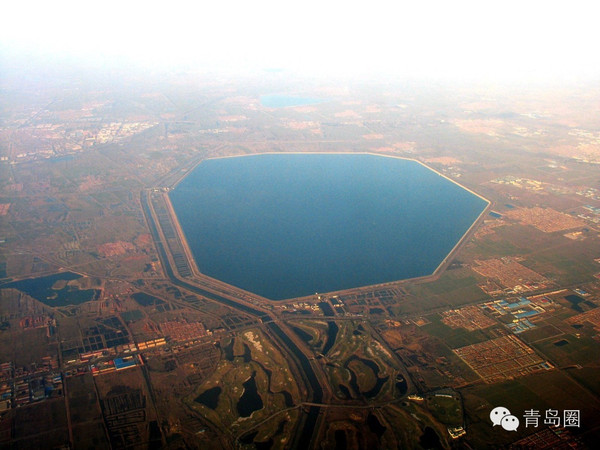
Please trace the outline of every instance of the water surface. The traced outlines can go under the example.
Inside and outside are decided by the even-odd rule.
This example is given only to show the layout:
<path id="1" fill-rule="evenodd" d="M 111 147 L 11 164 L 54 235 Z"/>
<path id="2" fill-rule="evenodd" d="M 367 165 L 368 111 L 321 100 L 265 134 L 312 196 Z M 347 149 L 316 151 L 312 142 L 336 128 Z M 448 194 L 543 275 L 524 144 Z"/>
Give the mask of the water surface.
<path id="1" fill-rule="evenodd" d="M 78 287 L 67 284 L 67 282 L 81 278 L 82 276 L 78 274 L 70 272 L 63 272 L 52 275 L 22 280 L 8 283 L 1 285 L 2 288 L 13 288 L 21 291 L 41 302 L 51 307 L 59 307 L 71 305 L 78 305 L 93 300 L 98 297 L 101 291 L 94 289 L 79 289 Z M 66 282 L 59 288 L 55 286 L 58 281 Z"/>
<path id="2" fill-rule="evenodd" d="M 201 272 L 244 289 L 275 300 L 326 292 L 428 275 L 433 272 L 487 205 L 485 201 L 414 161 L 360 154 L 279 154 L 208 160 L 202 163 L 170 193 L 172 203 Z"/>

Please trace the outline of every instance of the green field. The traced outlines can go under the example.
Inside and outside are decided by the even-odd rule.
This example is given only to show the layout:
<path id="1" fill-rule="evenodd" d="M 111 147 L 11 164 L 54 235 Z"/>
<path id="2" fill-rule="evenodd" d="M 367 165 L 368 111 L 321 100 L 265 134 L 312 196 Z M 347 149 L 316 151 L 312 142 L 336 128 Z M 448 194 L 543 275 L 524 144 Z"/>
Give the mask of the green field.
<path id="1" fill-rule="evenodd" d="M 426 403 L 429 410 L 440 422 L 450 427 L 459 427 L 464 425 L 462 401 L 459 395 L 452 393 L 440 392 L 427 395 L 426 398 Z"/>
<path id="2" fill-rule="evenodd" d="M 549 360 L 560 367 L 578 364 L 585 365 L 598 363 L 598 356 L 600 352 L 599 343 L 594 338 L 583 336 L 577 337 L 573 334 L 567 334 L 553 339 L 549 339 L 542 342 L 532 344 L 533 347 L 541 353 L 547 356 Z M 553 343 L 564 339 L 568 344 L 561 346 L 557 346 Z"/>
<path id="3" fill-rule="evenodd" d="M 338 321 L 339 329 L 335 343 L 323 360 L 325 373 L 327 374 L 333 391 L 339 399 L 370 401 L 390 399 L 396 397 L 395 388 L 396 377 L 401 373 L 399 364 L 394 357 L 382 344 L 375 340 L 369 330 L 359 323 L 351 321 Z"/>
<path id="4" fill-rule="evenodd" d="M 430 335 L 440 338 L 448 347 L 453 349 L 469 345 L 486 341 L 490 338 L 490 333 L 483 330 L 478 330 L 470 331 L 463 328 L 452 328 L 441 322 L 441 317 L 437 314 L 426 316 L 431 322 L 421 328 Z"/>
<path id="5" fill-rule="evenodd" d="M 287 361 L 279 351 L 260 330 L 253 329 L 242 332 L 235 337 L 221 341 L 222 357 L 217 366 L 215 372 L 184 399 L 184 403 L 190 408 L 206 418 L 224 432 L 241 436 L 255 427 L 266 418 L 279 413 L 299 403 L 300 399 L 300 392 L 293 373 Z M 245 385 L 252 378 L 256 387 L 256 394 L 260 399 L 260 407 L 246 417 L 242 417 L 239 407 L 246 390 Z M 215 405 L 205 404 L 200 399 L 203 394 L 217 387 L 221 389 Z M 283 412 L 279 419 L 287 424 L 280 425 L 287 428 L 295 426 L 295 416 Z M 266 436 L 269 426 L 261 426 L 261 439 Z M 277 432 L 277 428 L 271 432 Z"/>
<path id="6" fill-rule="evenodd" d="M 496 448 L 514 441 L 531 433 L 531 429 L 527 430 L 523 425 L 524 421 L 523 417 L 524 411 L 533 409 L 540 411 L 543 416 L 548 409 L 560 410 L 561 415 L 563 410 L 572 409 L 580 410 L 582 423 L 594 424 L 597 420 L 600 402 L 584 388 L 566 374 L 555 370 L 528 376 L 492 385 L 482 385 L 465 388 L 460 390 L 464 400 L 464 404 L 469 426 L 469 442 L 476 448 Z M 511 413 L 522 421 L 517 432 L 506 433 L 498 427 L 493 427 L 488 414 L 497 406 L 507 407 Z"/>

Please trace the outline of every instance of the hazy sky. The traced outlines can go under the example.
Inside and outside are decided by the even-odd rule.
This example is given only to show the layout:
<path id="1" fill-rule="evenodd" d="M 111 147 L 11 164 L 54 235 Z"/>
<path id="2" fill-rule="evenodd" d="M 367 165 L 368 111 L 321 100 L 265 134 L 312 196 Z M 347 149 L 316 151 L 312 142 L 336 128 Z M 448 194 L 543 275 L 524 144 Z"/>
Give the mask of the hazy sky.
<path id="1" fill-rule="evenodd" d="M 0 41 L 4 50 L 29 51 L 99 61 L 122 57 L 127 61 L 162 66 L 184 63 L 202 66 L 221 65 L 242 70 L 247 67 L 285 68 L 318 73 L 389 73 L 396 76 L 417 75 L 465 77 L 540 77 L 578 74 L 591 75 L 600 74 L 597 44 L 600 40 L 597 10 L 593 2 L 555 2 L 519 0 L 439 1 L 412 1 L 407 5 L 397 2 L 373 0 L 360 1 L 261 1 L 213 0 L 209 2 L 105 0 L 101 1 L 42 1 L 21 0 L 4 3 L 0 27 Z"/>

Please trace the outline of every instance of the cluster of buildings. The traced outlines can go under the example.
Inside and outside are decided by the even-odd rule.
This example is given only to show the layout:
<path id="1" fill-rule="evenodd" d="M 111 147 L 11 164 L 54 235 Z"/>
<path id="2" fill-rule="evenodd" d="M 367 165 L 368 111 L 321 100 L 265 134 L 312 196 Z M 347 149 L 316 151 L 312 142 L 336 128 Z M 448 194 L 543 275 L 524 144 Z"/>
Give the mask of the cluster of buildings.
<path id="1" fill-rule="evenodd" d="M 95 124 L 101 120 L 99 117 L 87 120 L 92 123 L 87 127 L 70 130 L 63 124 L 42 123 L 29 127 L 20 128 L 20 135 L 14 139 L 13 144 L 15 150 L 12 156 L 0 156 L 0 162 L 15 164 L 21 162 L 65 156 L 76 153 L 98 144 L 104 144 L 122 140 L 156 126 L 159 122 L 113 122 L 103 125 Z"/>
<path id="2" fill-rule="evenodd" d="M 138 363 L 143 364 L 140 353 L 136 355 L 129 355 L 103 361 L 96 362 L 90 365 L 91 372 L 94 376 L 105 373 L 123 370 L 135 367 Z M 122 347 L 122 353 L 128 353 L 153 349 L 162 346 L 166 345 L 166 339 L 162 336 L 161 338 L 153 339 L 135 344 L 128 344 Z M 81 361 L 86 362 L 93 358 L 99 358 L 105 356 L 106 349 L 105 349 L 81 355 Z"/>
<path id="3" fill-rule="evenodd" d="M 78 358 L 65 361 L 66 364 L 71 364 L 86 363 L 94 359 L 100 358 L 104 358 L 121 354 L 128 354 L 139 351 L 147 350 L 166 345 L 166 338 L 162 337 L 161 338 L 153 339 L 138 343 L 139 344 L 130 343 L 109 348 L 103 348 L 96 350 L 89 351 L 84 353 L 80 353 Z"/>
<path id="4" fill-rule="evenodd" d="M 56 370 L 47 371 L 50 369 L 57 369 L 56 364 L 52 364 L 52 357 L 44 357 L 47 361 L 35 370 L 29 370 L 22 368 L 15 368 L 12 362 L 7 362 L 0 364 L 0 412 L 6 411 L 12 407 L 17 407 L 25 405 L 58 395 L 62 395 L 63 384 L 62 375 Z"/>
<path id="5" fill-rule="evenodd" d="M 588 211 L 593 215 L 591 215 L 584 213 L 578 214 L 578 217 L 585 220 L 598 224 L 600 224 L 600 209 L 599 207 L 595 207 L 591 205 L 585 205 L 583 208 L 587 211 Z"/>
<path id="6" fill-rule="evenodd" d="M 481 309 L 493 316 L 503 316 L 507 314 L 511 314 L 513 318 L 512 322 L 506 325 L 509 330 L 517 334 L 536 327 L 529 319 L 546 311 L 545 309 L 537 303 L 533 303 L 528 299 L 524 297 L 520 297 L 517 299 L 512 300 L 502 299 L 489 302 L 482 304 Z M 542 301 L 550 302 L 548 300 L 542 299 Z"/>
<path id="7" fill-rule="evenodd" d="M 576 192 L 576 194 L 593 200 L 600 200 L 600 190 L 593 188 L 590 187 L 586 187 Z"/>
<path id="8" fill-rule="evenodd" d="M 512 176 L 506 176 L 492 180 L 492 182 L 498 184 L 511 185 L 516 187 L 521 188 L 527 189 L 533 191 L 538 191 L 543 190 L 544 186 L 543 182 L 536 180 L 518 177 Z"/>
<path id="9" fill-rule="evenodd" d="M 130 355 L 125 357 L 112 359 L 107 361 L 99 362 L 90 366 L 91 372 L 94 376 L 105 373 L 110 372 L 125 370 L 137 366 L 138 360 L 141 364 L 141 357 L 139 356 Z"/>
<path id="10" fill-rule="evenodd" d="M 554 367 L 548 362 L 542 359 L 528 346 L 513 335 L 508 335 L 452 350 L 458 356 L 487 383 L 492 383 L 546 370 L 550 370 Z"/>
<path id="11" fill-rule="evenodd" d="M 304 310 L 316 312 L 320 310 L 319 305 L 315 303 L 303 302 L 293 302 L 295 303 L 287 304 L 275 305 L 275 309 L 283 311 L 292 312 Z"/>

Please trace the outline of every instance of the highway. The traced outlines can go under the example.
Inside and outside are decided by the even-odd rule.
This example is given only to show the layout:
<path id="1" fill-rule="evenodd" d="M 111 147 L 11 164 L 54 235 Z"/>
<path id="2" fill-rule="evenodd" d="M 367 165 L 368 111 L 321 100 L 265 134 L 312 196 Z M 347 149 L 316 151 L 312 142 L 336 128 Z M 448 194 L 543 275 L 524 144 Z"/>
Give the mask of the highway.
<path id="1" fill-rule="evenodd" d="M 217 292 L 212 292 L 178 278 L 173 271 L 154 218 L 148 197 L 150 192 L 142 192 L 140 199 L 143 211 L 158 252 L 163 267 L 166 275 L 174 285 L 195 293 L 207 298 L 256 317 L 266 326 L 273 336 L 277 337 L 282 349 L 287 350 L 289 354 L 289 359 L 295 361 L 299 371 L 307 384 L 310 399 L 307 403 L 311 405 L 307 415 L 301 417 L 299 426 L 300 430 L 294 437 L 295 448 L 310 448 L 320 411 L 320 404 L 323 398 L 323 391 L 309 359 L 275 321 L 269 313 L 252 307 L 244 303 L 235 301 L 233 298 L 222 295 Z"/>

